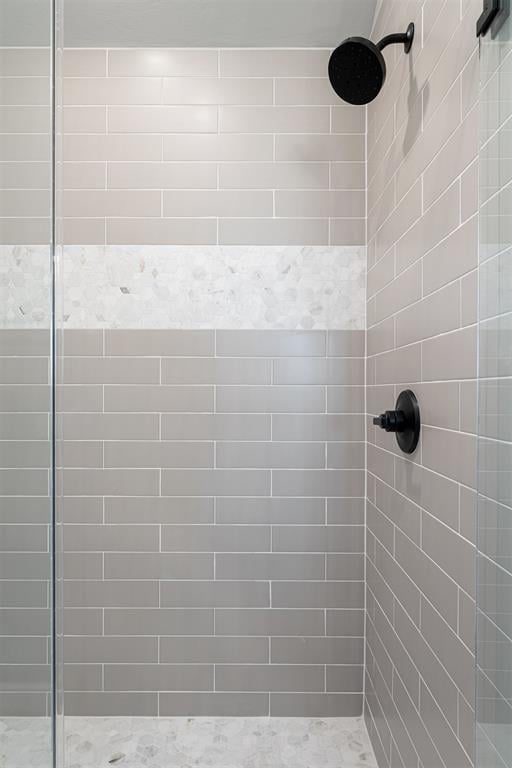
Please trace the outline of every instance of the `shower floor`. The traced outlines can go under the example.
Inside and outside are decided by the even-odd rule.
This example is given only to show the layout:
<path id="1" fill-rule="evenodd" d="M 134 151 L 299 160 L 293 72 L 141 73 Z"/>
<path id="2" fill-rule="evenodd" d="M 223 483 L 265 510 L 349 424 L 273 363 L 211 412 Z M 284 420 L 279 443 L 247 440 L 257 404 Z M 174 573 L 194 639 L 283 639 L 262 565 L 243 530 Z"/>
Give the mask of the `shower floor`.
<path id="1" fill-rule="evenodd" d="M 378 768 L 362 718 L 192 718 L 66 717 L 65 740 L 65 768 L 76 768 L 187 768 Z M 49 768 L 48 720 L 40 718 L 6 718 L 0 722 L 0 768 Z"/>

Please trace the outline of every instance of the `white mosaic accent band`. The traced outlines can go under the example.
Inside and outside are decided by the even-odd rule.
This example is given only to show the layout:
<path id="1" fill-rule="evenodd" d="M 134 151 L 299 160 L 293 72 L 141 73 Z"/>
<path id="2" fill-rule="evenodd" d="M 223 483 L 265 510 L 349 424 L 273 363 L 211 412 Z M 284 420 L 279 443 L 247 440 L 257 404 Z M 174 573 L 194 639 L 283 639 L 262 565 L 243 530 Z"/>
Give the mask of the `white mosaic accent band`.
<path id="1" fill-rule="evenodd" d="M 139 246 L 69 246 L 57 254 L 58 289 L 58 324 L 71 328 L 285 329 L 365 329 L 365 311 L 366 249 L 362 246 L 313 247 Z M 49 315 L 49 249 L 42 247 L 4 247 L 0 248 L 0 297 L 2 301 L 0 327 L 47 327 Z"/>

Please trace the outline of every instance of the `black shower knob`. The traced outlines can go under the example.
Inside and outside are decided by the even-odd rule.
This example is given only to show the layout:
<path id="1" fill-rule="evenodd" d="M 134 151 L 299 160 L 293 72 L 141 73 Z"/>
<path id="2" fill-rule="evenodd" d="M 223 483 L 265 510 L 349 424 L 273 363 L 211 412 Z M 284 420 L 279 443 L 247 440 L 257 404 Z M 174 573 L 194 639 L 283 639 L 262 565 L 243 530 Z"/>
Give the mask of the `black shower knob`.
<path id="1" fill-rule="evenodd" d="M 387 432 L 392 432 L 396 433 L 397 442 L 402 451 L 406 453 L 413 453 L 417 446 L 419 440 L 420 430 L 420 414 L 418 402 L 414 393 L 410 390 L 406 390 L 400 393 L 396 403 L 395 410 L 386 412 L 378 416 L 373 419 L 373 424 L 383 429 Z"/>

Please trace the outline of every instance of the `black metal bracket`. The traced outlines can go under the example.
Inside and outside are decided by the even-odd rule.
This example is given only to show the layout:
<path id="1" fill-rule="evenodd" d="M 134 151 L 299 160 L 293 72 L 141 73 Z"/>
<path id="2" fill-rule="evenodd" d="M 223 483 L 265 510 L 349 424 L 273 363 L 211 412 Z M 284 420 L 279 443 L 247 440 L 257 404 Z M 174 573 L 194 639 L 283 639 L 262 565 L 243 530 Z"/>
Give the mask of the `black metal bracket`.
<path id="1" fill-rule="evenodd" d="M 477 22 L 476 33 L 477 31 L 477 37 L 483 36 L 486 34 L 495 18 L 501 9 L 500 0 L 484 0 L 483 9 L 482 13 Z"/>
<path id="2" fill-rule="evenodd" d="M 418 402 L 414 393 L 410 390 L 404 390 L 398 397 L 394 411 L 388 411 L 373 419 L 373 424 L 383 429 L 387 432 L 392 432 L 396 433 L 397 442 L 402 451 L 409 454 L 414 452 L 418 444 L 420 433 L 420 412 Z"/>
<path id="3" fill-rule="evenodd" d="M 387 46 L 395 44 L 404 44 L 404 51 L 406 54 L 410 52 L 414 38 L 415 30 L 415 25 L 411 21 L 405 33 L 389 34 L 377 43 L 377 48 L 381 51 Z"/>

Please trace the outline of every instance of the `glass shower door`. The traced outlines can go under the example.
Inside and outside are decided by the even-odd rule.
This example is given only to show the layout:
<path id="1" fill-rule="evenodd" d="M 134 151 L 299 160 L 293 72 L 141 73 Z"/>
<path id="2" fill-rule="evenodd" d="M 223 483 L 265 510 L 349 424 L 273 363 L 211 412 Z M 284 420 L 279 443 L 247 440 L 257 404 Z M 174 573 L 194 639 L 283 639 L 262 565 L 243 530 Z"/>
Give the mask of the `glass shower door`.
<path id="1" fill-rule="evenodd" d="M 37 765 L 46 768 L 53 766 L 52 627 L 52 432 L 51 428 L 52 378 L 51 372 L 52 326 L 52 7 L 50 0 L 34 1 L 0 0 L 0 767 L 5 768 L 26 768 Z"/>
<path id="2" fill-rule="evenodd" d="M 478 464 L 479 493 L 477 523 L 477 621 L 476 762 L 478 768 L 510 768 L 512 764 L 512 390 L 511 384 L 512 274 L 512 19 L 502 15 L 481 44 L 480 256 L 479 283 L 480 300 L 479 359 L 479 455 Z"/>

